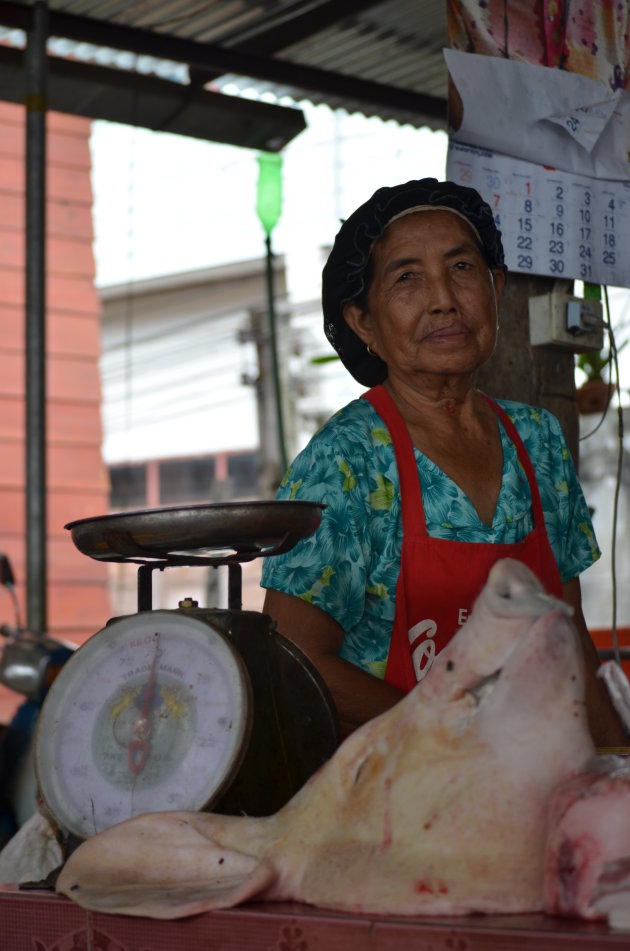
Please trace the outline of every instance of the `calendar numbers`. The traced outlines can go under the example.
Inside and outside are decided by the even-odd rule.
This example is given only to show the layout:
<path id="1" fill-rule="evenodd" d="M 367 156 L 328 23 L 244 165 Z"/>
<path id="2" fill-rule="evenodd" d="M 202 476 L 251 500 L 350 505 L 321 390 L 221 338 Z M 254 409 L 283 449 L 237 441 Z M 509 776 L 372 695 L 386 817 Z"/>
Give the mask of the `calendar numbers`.
<path id="1" fill-rule="evenodd" d="M 615 216 L 616 204 L 615 197 L 606 191 L 605 196 L 603 213 L 601 217 L 603 230 L 602 264 L 606 267 L 615 268 L 617 261 L 616 247 L 617 245 L 617 237 L 615 225 Z"/>
<path id="2" fill-rule="evenodd" d="M 594 232 L 592 225 L 592 192 L 588 186 L 581 185 L 574 185 L 574 200 L 576 204 L 577 220 L 576 236 L 578 240 L 578 248 L 579 270 L 576 276 L 586 281 L 592 281 L 594 273 L 593 268 L 593 248 L 591 243 Z"/>
<path id="3" fill-rule="evenodd" d="M 507 265 L 513 271 L 567 278 L 577 278 L 591 282 L 630 286 L 630 256 L 619 251 L 630 246 L 630 182 L 602 181 L 537 165 L 451 141 L 447 161 L 447 178 L 477 188 L 491 207 L 497 227 L 501 230 Z"/>
<path id="4" fill-rule="evenodd" d="M 552 179 L 546 185 L 549 192 L 551 214 L 548 222 L 547 261 L 547 268 L 552 275 L 560 277 L 564 275 L 565 269 L 565 261 L 564 257 L 566 245 L 564 236 L 565 226 L 565 210 L 566 190 L 565 185 Z"/>

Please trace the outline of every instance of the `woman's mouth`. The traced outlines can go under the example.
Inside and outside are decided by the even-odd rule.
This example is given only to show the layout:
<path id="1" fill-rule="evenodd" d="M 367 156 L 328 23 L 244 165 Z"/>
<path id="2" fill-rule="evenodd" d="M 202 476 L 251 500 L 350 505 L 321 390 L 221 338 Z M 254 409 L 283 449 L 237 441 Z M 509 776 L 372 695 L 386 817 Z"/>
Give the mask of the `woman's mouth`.
<path id="1" fill-rule="evenodd" d="M 425 341 L 434 341 L 438 342 L 442 340 L 448 341 L 454 338 L 468 335 L 468 329 L 461 324 L 452 324 L 445 327 L 439 328 L 426 335 Z"/>

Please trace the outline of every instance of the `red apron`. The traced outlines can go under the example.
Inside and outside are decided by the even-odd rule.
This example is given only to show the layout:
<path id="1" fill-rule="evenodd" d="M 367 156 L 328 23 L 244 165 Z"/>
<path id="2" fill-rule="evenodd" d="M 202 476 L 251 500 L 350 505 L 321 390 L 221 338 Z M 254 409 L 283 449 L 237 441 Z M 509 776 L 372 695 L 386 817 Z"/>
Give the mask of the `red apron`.
<path id="1" fill-rule="evenodd" d="M 393 442 L 399 476 L 403 534 L 401 565 L 396 591 L 396 610 L 385 676 L 386 681 L 407 692 L 426 675 L 434 659 L 465 621 L 495 562 L 506 557 L 520 560 L 537 575 L 550 593 L 562 597 L 561 579 L 547 536 L 539 490 L 531 461 L 514 425 L 502 409 L 488 397 L 484 397 L 498 416 L 515 447 L 530 488 L 534 520 L 534 530 L 522 541 L 515 544 L 472 543 L 428 537 L 426 528 L 419 475 L 411 438 L 403 420 L 388 392 L 380 385 L 364 394 L 386 424 Z"/>

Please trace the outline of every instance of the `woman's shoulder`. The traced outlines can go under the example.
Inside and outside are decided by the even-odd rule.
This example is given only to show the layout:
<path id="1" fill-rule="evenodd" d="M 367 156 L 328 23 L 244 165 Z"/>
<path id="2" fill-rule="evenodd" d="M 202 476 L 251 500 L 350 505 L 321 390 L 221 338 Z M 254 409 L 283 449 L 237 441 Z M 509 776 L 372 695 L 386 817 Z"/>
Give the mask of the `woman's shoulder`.
<path id="1" fill-rule="evenodd" d="M 557 418 L 548 410 L 542 407 L 515 401 L 496 398 L 495 402 L 502 408 L 511 420 L 522 438 L 528 437 L 537 439 L 551 437 L 564 441 L 561 426 Z"/>
<path id="2" fill-rule="evenodd" d="M 514 401 L 496 400 L 512 421 L 516 430 L 533 465 L 538 479 L 545 479 L 554 486 L 565 484 L 574 486 L 575 474 L 569 449 L 560 423 L 556 416 L 544 408 Z M 504 446 L 511 441 L 507 433 L 503 429 Z"/>
<path id="3" fill-rule="evenodd" d="M 391 440 L 383 424 L 371 405 L 367 400 L 360 398 L 348 403 L 327 420 L 294 459 L 286 475 L 294 480 L 297 476 L 309 483 L 328 479 L 332 471 L 364 473 L 381 464 L 380 453 Z"/>
<path id="4" fill-rule="evenodd" d="M 323 425 L 314 438 L 322 434 L 329 434 L 346 431 L 350 429 L 358 427 L 363 429 L 370 428 L 379 417 L 368 400 L 360 397 L 351 401 L 334 413 Z"/>
<path id="5" fill-rule="evenodd" d="M 370 445 L 391 441 L 384 425 L 368 400 L 359 398 L 348 403 L 329 418 L 312 437 L 307 446 L 309 452 L 316 452 L 335 447 L 347 452 L 349 448 L 358 445 L 364 453 Z"/>

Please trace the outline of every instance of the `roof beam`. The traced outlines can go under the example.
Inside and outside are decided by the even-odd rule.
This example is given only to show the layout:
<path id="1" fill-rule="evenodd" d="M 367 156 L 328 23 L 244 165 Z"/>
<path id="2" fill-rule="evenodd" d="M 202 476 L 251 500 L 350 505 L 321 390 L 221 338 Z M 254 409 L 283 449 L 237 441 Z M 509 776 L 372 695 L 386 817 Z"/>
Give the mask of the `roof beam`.
<path id="1" fill-rule="evenodd" d="M 99 20 L 50 11 L 50 31 L 51 35 L 184 63 L 196 70 L 215 71 L 218 75 L 231 73 L 302 90 L 356 101 L 362 105 L 405 112 L 419 120 L 446 123 L 446 101 L 441 98 L 317 68 L 305 66 L 284 60 L 246 53 L 212 44 L 205 44 L 148 30 L 126 27 Z M 12 16 L 14 21 L 6 25 L 18 25 L 27 30 L 30 23 L 32 8 L 12 3 L 0 2 L 0 23 L 5 23 Z"/>
<path id="2" fill-rule="evenodd" d="M 53 56 L 48 56 L 47 107 L 55 111 L 117 122 L 265 151 L 278 151 L 307 126 L 300 109 L 282 107 L 237 98 L 123 70 L 80 63 Z M 24 51 L 0 46 L 0 99 L 24 104 Z"/>
<path id="3" fill-rule="evenodd" d="M 293 16 L 289 13 L 265 20 L 266 25 L 261 30 L 251 26 L 242 31 L 226 34 L 220 38 L 226 48 L 245 53 L 272 55 L 327 29 L 332 25 L 348 19 L 354 15 L 382 2 L 382 0 L 330 0 L 311 9 Z M 203 85 L 219 77 L 221 73 L 191 69 L 191 81 L 199 85 Z"/>
<path id="4" fill-rule="evenodd" d="M 371 7 L 383 2 L 383 0 L 328 0 L 313 8 L 297 14 L 293 16 L 289 13 L 282 14 L 281 10 L 276 18 L 267 16 L 265 27 L 259 30 L 254 26 L 234 34 L 221 36 L 221 42 L 228 48 L 244 52 L 272 54 L 298 43 L 344 20 L 350 19 L 354 14 L 364 12 Z"/>

